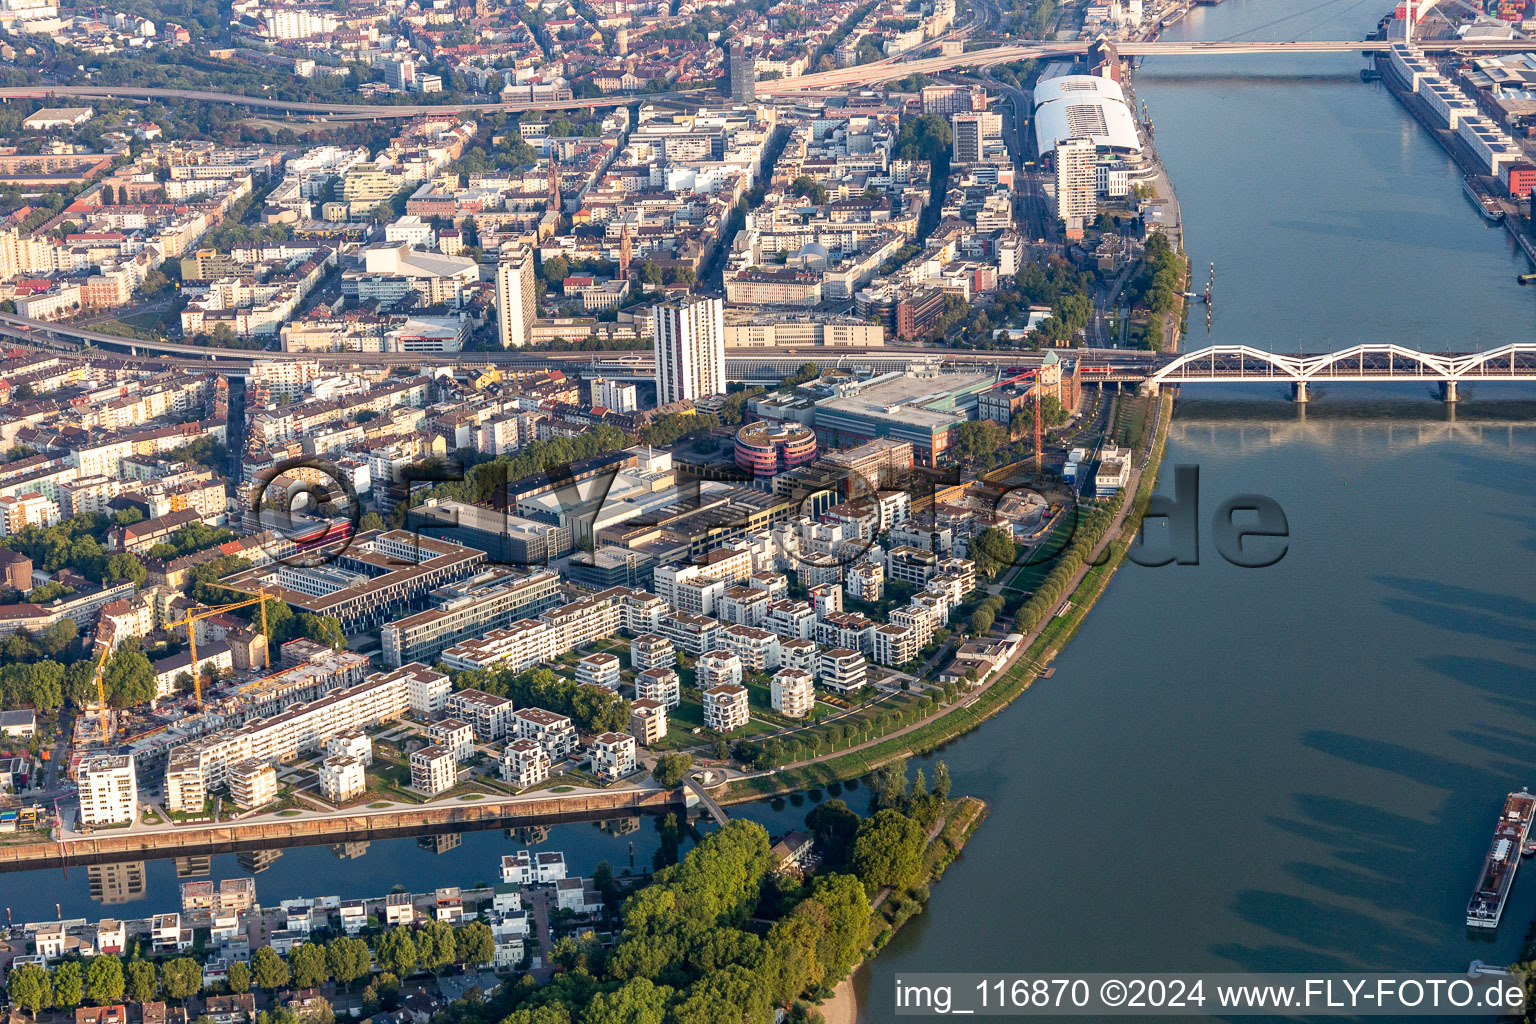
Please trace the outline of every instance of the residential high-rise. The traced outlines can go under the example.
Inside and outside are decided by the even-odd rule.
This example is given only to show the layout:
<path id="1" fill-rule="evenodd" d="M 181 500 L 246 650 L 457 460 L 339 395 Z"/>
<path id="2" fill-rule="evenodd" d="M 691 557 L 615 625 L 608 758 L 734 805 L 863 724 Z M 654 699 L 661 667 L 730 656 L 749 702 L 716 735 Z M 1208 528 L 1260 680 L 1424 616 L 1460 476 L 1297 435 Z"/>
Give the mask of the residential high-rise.
<path id="1" fill-rule="evenodd" d="M 1097 215 L 1096 147 L 1092 139 L 1074 139 L 1059 141 L 1055 150 L 1057 215 L 1065 224 L 1069 237 L 1080 237 L 1085 223 Z"/>
<path id="2" fill-rule="evenodd" d="M 742 44 L 736 43 L 731 46 L 729 53 L 729 76 L 730 96 L 733 101 L 739 103 L 750 103 L 755 101 L 755 58 L 747 52 Z"/>
<path id="3" fill-rule="evenodd" d="M 723 303 L 719 298 L 692 297 L 675 304 L 654 306 L 652 311 L 653 341 L 656 369 L 658 405 L 686 401 L 726 392 Z"/>
<path id="4" fill-rule="evenodd" d="M 496 297 L 500 340 L 503 348 L 522 347 L 531 340 L 531 326 L 537 314 L 537 304 L 532 250 L 526 246 L 519 246 L 503 256 L 498 264 L 496 280 Z"/>
<path id="5" fill-rule="evenodd" d="M 137 816 L 136 772 L 132 759 L 124 755 L 101 754 L 83 760 L 79 768 L 79 785 L 80 821 L 87 826 L 127 824 L 134 822 Z"/>

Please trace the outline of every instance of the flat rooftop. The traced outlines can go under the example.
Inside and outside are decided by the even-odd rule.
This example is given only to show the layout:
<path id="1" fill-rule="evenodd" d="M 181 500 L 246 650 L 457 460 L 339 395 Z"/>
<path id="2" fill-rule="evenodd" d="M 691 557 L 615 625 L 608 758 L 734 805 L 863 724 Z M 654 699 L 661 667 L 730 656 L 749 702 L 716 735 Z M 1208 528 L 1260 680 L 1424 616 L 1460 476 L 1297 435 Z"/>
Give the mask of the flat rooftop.
<path id="1" fill-rule="evenodd" d="M 929 428 L 942 427 L 967 416 L 955 408 L 955 398 L 983 388 L 996 380 L 994 374 L 945 373 L 936 375 L 900 375 L 865 387 L 850 395 L 828 399 L 818 404 L 818 409 Z"/>

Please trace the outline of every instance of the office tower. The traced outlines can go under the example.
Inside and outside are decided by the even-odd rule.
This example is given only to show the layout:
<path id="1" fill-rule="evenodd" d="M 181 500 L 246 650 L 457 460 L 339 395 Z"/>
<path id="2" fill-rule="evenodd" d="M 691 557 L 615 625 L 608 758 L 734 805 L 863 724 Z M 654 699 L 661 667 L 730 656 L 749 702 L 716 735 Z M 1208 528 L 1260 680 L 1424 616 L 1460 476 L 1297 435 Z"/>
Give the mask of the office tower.
<path id="1" fill-rule="evenodd" d="M 1097 179 L 1095 161 L 1095 145 L 1091 139 L 1067 139 L 1059 142 L 1055 148 L 1057 216 L 1066 224 L 1068 234 L 1080 236 L 1085 223 L 1097 215 Z"/>
<path id="2" fill-rule="evenodd" d="M 537 312 L 533 255 L 529 246 L 519 246 L 504 255 L 497 266 L 496 295 L 500 340 L 503 348 L 522 347 L 531 340 L 531 327 Z"/>
<path id="3" fill-rule="evenodd" d="M 658 405 L 694 400 L 726 391 L 723 308 L 722 299 L 696 297 L 683 300 L 679 303 L 653 307 L 652 314 Z"/>
<path id="4" fill-rule="evenodd" d="M 750 103 L 755 101 L 755 58 L 747 52 L 742 44 L 736 43 L 731 46 L 729 53 L 729 76 L 730 98 L 737 103 Z"/>
<path id="5" fill-rule="evenodd" d="M 996 149 L 1001 143 L 1001 114 L 983 111 L 951 114 L 952 136 L 952 164 L 970 164 L 980 162 L 989 149 Z"/>

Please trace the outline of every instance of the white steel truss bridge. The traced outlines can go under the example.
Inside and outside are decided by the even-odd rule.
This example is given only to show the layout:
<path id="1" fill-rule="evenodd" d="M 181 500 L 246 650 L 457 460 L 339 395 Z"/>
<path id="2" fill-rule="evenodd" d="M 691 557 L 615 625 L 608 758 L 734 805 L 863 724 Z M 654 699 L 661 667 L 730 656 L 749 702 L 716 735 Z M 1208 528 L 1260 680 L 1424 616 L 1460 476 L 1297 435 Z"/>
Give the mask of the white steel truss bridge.
<path id="1" fill-rule="evenodd" d="M 1393 382 L 1425 382 L 1439 385 L 1445 401 L 1457 400 L 1457 384 L 1464 381 L 1536 381 L 1536 343 L 1514 343 L 1475 353 L 1431 353 L 1393 344 L 1365 344 L 1330 353 L 1292 356 L 1241 345 L 1217 345 L 1179 355 L 1146 376 L 1144 387 L 1153 392 L 1166 385 L 1224 383 L 1282 382 L 1292 385 L 1297 401 L 1307 401 L 1311 383 Z"/>

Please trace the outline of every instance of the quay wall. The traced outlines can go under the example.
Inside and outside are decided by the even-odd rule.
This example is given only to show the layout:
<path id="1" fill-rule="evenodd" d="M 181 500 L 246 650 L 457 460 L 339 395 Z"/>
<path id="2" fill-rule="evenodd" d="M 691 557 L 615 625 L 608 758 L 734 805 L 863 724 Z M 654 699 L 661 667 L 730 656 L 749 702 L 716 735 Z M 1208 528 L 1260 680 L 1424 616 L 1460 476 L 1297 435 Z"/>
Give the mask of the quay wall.
<path id="1" fill-rule="evenodd" d="M 192 853 L 209 854 L 277 847 L 316 845 L 332 842 L 599 820 L 620 814 L 655 813 L 684 808 L 682 791 L 630 790 L 624 792 L 577 794 L 511 801 L 489 800 L 434 807 L 393 808 L 279 820 L 195 825 L 149 832 L 102 833 L 61 842 L 45 842 L 0 846 L 0 873 L 43 867 L 140 859 Z"/>

